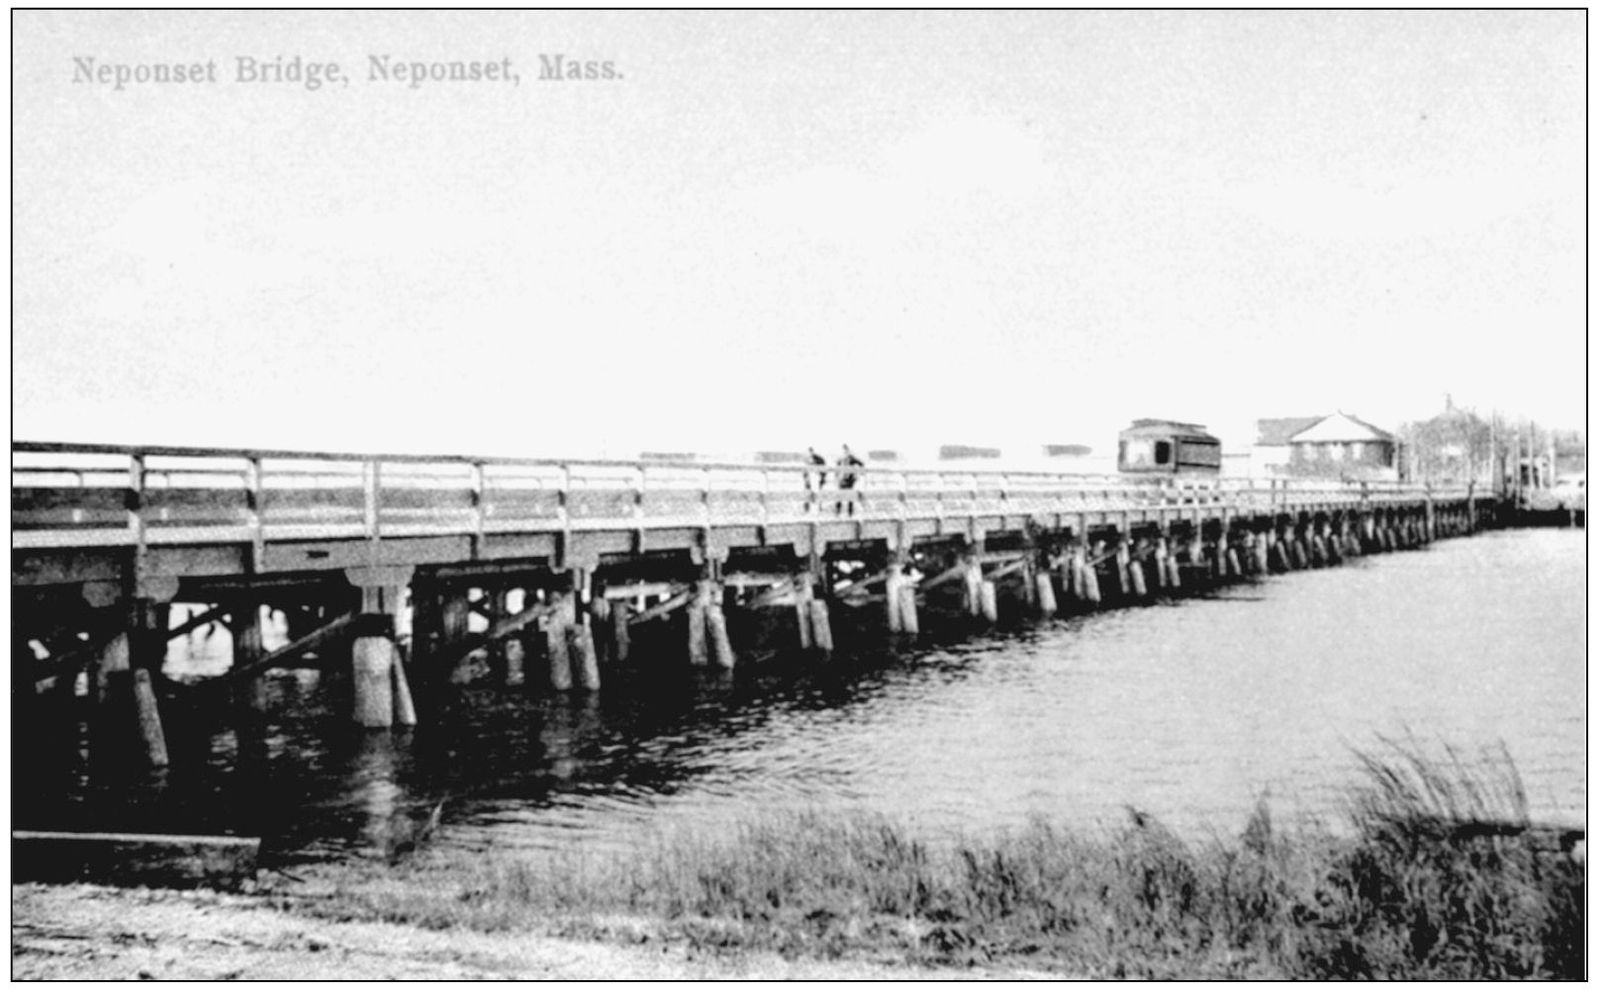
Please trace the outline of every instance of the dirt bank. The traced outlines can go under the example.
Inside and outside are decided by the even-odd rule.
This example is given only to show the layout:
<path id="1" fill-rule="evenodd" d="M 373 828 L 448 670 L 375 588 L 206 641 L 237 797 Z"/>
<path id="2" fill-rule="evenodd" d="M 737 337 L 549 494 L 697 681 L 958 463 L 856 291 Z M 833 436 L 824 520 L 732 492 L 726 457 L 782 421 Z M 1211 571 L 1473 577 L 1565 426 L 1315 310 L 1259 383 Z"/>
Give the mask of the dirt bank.
<path id="1" fill-rule="evenodd" d="M 1021 972 L 926 970 L 900 965 L 847 961 L 791 961 L 771 954 L 691 952 L 684 944 L 653 939 L 651 928 L 641 928 L 633 945 L 580 941 L 533 934 L 485 934 L 461 930 L 437 931 L 389 923 L 327 921 L 295 910 L 296 899 L 276 894 L 231 895 L 207 891 L 125 890 L 95 885 L 13 885 L 13 980 L 432 979 L 936 979 L 1048 976 Z"/>

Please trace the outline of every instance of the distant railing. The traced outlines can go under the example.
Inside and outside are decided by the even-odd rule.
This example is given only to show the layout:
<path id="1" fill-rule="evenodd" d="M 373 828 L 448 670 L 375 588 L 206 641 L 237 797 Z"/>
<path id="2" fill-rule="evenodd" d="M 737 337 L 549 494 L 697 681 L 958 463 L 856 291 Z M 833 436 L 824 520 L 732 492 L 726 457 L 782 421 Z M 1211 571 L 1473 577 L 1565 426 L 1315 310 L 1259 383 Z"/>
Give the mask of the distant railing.
<path id="1" fill-rule="evenodd" d="M 853 502 L 852 516 L 860 521 L 1228 506 L 1244 511 L 1267 510 L 1296 504 L 1351 503 L 1377 498 L 1439 500 L 1493 496 L 1489 487 L 1431 488 L 1418 484 L 1190 477 L 1140 477 L 1039 471 L 856 467 L 853 490 L 840 489 L 838 468 L 818 465 L 377 454 L 17 442 L 13 444 L 12 517 L 14 547 L 246 541 L 389 537 L 754 524 L 768 525 L 838 519 L 837 504 Z"/>

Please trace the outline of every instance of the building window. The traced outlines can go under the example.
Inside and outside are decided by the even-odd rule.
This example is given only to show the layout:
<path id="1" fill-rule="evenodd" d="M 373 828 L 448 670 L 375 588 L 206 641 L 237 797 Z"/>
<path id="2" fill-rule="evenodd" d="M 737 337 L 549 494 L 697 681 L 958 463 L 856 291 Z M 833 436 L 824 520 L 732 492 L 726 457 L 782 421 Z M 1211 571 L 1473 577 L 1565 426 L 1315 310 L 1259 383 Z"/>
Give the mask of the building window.
<path id="1" fill-rule="evenodd" d="M 1156 440 L 1154 448 L 1156 464 L 1162 466 L 1170 464 L 1172 456 L 1172 447 L 1170 442 L 1165 440 Z"/>

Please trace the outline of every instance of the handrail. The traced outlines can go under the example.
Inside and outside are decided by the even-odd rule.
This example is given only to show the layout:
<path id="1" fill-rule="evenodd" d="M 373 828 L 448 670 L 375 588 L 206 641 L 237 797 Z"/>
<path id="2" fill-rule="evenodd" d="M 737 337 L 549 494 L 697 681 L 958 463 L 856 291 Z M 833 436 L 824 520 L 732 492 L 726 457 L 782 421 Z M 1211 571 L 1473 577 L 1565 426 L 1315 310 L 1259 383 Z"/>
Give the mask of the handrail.
<path id="1" fill-rule="evenodd" d="M 495 456 L 462 454 L 362 453 L 292 450 L 16 441 L 12 453 L 37 453 L 124 456 L 144 461 L 154 457 L 236 459 L 259 463 L 263 460 L 333 463 L 361 475 L 369 464 L 448 464 L 463 470 L 466 486 L 472 472 L 484 472 L 484 467 L 540 467 L 568 477 L 577 470 L 608 469 L 627 479 L 639 479 L 651 490 L 651 470 L 682 472 L 712 483 L 716 472 L 755 474 L 767 482 L 776 474 L 795 474 L 802 478 L 824 473 L 831 488 L 841 471 L 835 464 L 794 463 Z M 1466 493 L 1466 483 L 1437 488 L 1434 484 L 1391 481 L 1372 482 L 1289 478 L 1158 476 L 1152 477 L 1004 467 L 987 469 L 868 464 L 853 468 L 861 484 L 887 476 L 895 489 L 928 490 L 925 486 L 910 487 L 911 479 L 939 485 L 934 489 L 971 489 L 979 494 L 989 489 L 1009 490 L 1009 481 L 1062 483 L 1087 488 L 1202 490 L 1217 493 L 1232 491 L 1315 492 L 1338 490 L 1354 493 Z M 42 466 L 13 466 L 13 473 L 120 473 L 126 467 Z M 149 469 L 150 473 L 226 475 L 237 471 L 218 467 L 162 467 Z M 273 476 L 317 476 L 341 470 L 309 470 L 288 467 L 274 470 Z M 1475 485 L 1474 493 L 1493 494 L 1493 487 Z"/>
<path id="2" fill-rule="evenodd" d="M 478 545 L 489 532 L 519 529 L 535 522 L 562 532 L 610 527 L 646 527 L 823 521 L 843 470 L 814 463 L 743 463 L 631 459 L 578 459 L 337 453 L 273 450 L 14 442 L 13 447 L 13 532 L 36 544 L 69 543 L 93 533 L 102 541 L 145 549 L 150 542 L 222 540 L 244 533 L 259 565 L 272 538 L 354 534 L 377 544 L 386 536 L 453 533 L 472 535 Z M 993 467 L 918 467 L 861 465 L 853 468 L 859 520 L 907 521 L 917 517 L 1126 511 L 1233 504 L 1239 511 L 1273 511 L 1303 504 L 1370 502 L 1374 498 L 1416 501 L 1459 500 L 1494 494 L 1474 484 L 1441 488 L 1419 483 L 1212 477 L 1148 477 Z M 101 494 L 80 508 L 53 496 L 47 508 L 18 511 L 17 490 L 36 490 Z M 17 465 L 17 454 L 79 455 L 107 461 L 96 466 Z M 207 519 L 176 494 L 239 494 L 240 503 L 213 507 Z M 28 477 L 70 476 L 77 484 L 18 483 Z M 432 504 L 420 494 L 459 495 L 462 503 Z M 167 465 L 170 459 L 208 460 L 208 466 Z M 122 491 L 117 512 L 106 506 L 106 495 Z M 216 477 L 236 477 L 226 487 L 210 483 Z M 286 494 L 316 494 L 300 504 Z M 214 463 L 238 459 L 234 468 Z"/>

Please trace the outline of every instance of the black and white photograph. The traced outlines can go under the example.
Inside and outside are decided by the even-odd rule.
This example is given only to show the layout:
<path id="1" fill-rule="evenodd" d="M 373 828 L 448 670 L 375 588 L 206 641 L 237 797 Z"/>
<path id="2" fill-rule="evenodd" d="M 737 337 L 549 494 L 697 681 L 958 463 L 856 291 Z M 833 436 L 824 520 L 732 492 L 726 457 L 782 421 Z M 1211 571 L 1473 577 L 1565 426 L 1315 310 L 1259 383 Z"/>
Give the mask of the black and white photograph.
<path id="1" fill-rule="evenodd" d="M 11 10 L 11 979 L 70 981 L 461 981 L 1586 980 L 1587 13 L 1585 9 L 1180 9 L 1022 10 Z"/>

